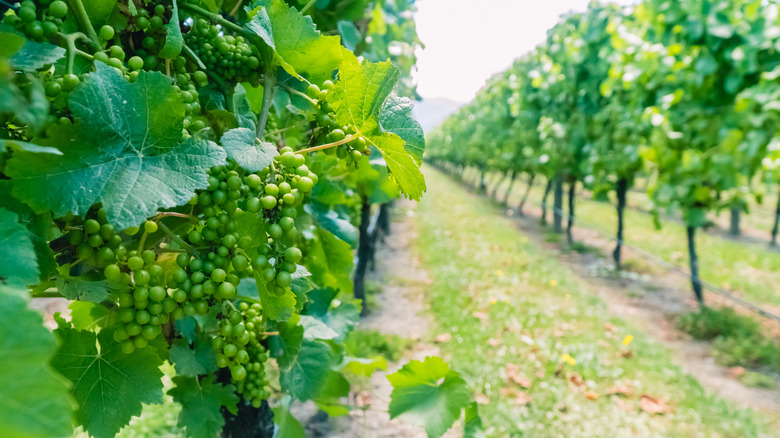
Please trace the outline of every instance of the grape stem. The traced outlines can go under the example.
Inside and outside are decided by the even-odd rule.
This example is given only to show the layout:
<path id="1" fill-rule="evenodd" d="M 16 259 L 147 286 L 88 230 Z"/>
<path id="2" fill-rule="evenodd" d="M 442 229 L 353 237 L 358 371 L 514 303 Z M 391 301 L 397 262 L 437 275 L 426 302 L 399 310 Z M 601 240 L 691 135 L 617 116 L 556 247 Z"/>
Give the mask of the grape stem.
<path id="1" fill-rule="evenodd" d="M 300 12 L 302 15 L 306 13 L 316 2 L 318 0 L 310 0 L 300 11 Z"/>
<path id="2" fill-rule="evenodd" d="M 193 221 L 197 221 L 198 219 L 197 217 L 188 214 L 175 212 L 159 212 L 151 219 L 154 220 L 164 217 L 178 217 L 187 219 Z"/>
<path id="3" fill-rule="evenodd" d="M 243 2 L 243 0 L 239 0 L 233 8 L 229 13 L 229 16 L 233 17 L 236 14 Z"/>
<path id="4" fill-rule="evenodd" d="M 58 36 L 66 42 L 68 55 L 67 60 L 66 68 L 67 74 L 72 74 L 75 56 L 75 54 L 79 52 L 92 58 L 92 56 L 80 51 L 76 48 L 75 41 L 81 38 L 88 40 L 87 36 L 80 32 L 77 32 L 69 34 L 58 33 Z"/>
<path id="5" fill-rule="evenodd" d="M 255 41 L 257 36 L 234 23 L 224 18 L 220 14 L 212 13 L 202 8 L 190 3 L 182 3 L 178 5 L 180 9 L 187 10 L 204 17 L 220 25 L 224 28 L 241 35 L 248 39 Z"/>
<path id="6" fill-rule="evenodd" d="M 352 140 L 359 136 L 356 134 L 350 134 L 343 139 L 335 142 L 320 145 L 299 150 L 294 152 L 301 154 L 312 152 L 338 146 L 347 143 Z"/>
<path id="7" fill-rule="evenodd" d="M 94 29 L 84 6 L 81 0 L 66 0 L 77 21 L 79 26 L 88 38 L 87 39 L 96 50 L 101 50 L 97 34 Z"/>
<path id="8" fill-rule="evenodd" d="M 290 93 L 295 94 L 305 99 L 311 103 L 312 105 L 317 106 L 318 102 L 310 97 L 304 93 L 300 91 L 283 84 L 280 84 L 284 89 Z"/>
<path id="9" fill-rule="evenodd" d="M 276 84 L 276 78 L 269 70 L 264 74 L 263 89 L 263 98 L 262 105 L 255 136 L 258 138 L 262 138 L 264 133 L 270 111 L 270 108 L 272 104 L 272 99 Z"/>
<path id="10" fill-rule="evenodd" d="M 194 255 L 195 251 L 193 247 L 188 244 L 177 235 L 166 225 L 162 221 L 158 221 L 158 225 L 161 231 L 167 235 L 170 239 L 178 244 L 181 248 L 185 250 L 189 253 Z"/>
<path id="11" fill-rule="evenodd" d="M 138 253 L 141 253 L 143 250 L 146 239 L 148 235 L 148 233 L 145 229 L 140 239 L 138 247 Z"/>

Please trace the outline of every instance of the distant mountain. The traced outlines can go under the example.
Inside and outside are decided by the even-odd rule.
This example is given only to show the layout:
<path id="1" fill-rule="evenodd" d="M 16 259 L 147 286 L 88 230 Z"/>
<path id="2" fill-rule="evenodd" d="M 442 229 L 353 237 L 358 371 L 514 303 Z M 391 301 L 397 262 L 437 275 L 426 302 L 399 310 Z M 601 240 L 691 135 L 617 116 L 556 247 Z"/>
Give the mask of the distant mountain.
<path id="1" fill-rule="evenodd" d="M 443 121 L 451 114 L 464 104 L 464 103 L 441 97 L 436 97 L 432 98 L 423 98 L 423 100 L 415 103 L 413 111 L 413 115 L 420 123 L 425 133 L 434 128 Z"/>

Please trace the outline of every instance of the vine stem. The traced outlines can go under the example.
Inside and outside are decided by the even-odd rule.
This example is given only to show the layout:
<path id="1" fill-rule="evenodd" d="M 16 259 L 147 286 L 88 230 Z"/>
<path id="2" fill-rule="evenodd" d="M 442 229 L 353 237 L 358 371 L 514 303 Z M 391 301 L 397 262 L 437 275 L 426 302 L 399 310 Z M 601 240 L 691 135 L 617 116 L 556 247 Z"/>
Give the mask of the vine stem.
<path id="1" fill-rule="evenodd" d="M 259 139 L 263 137 L 269 114 L 273 95 L 276 84 L 276 79 L 274 75 L 268 71 L 264 74 L 263 89 L 263 98 L 262 105 L 255 136 Z"/>
<path id="2" fill-rule="evenodd" d="M 162 221 L 158 221 L 158 225 L 161 231 L 163 231 L 171 240 L 175 242 L 189 253 L 192 254 L 195 252 L 194 248 L 188 244 L 178 236 L 166 225 Z"/>
<path id="3" fill-rule="evenodd" d="M 310 97 L 304 93 L 300 91 L 283 84 L 280 85 L 285 89 L 284 90 L 297 95 L 305 99 L 315 106 L 318 105 L 318 101 L 315 100 Z"/>
<path id="4" fill-rule="evenodd" d="M 90 60 L 92 56 L 80 51 L 76 47 L 75 42 L 80 38 L 88 40 L 87 36 L 80 32 L 77 32 L 69 34 L 58 33 L 58 36 L 63 39 L 66 43 L 67 47 L 67 61 L 66 68 L 67 74 L 72 74 L 75 56 L 75 54 L 80 52 L 81 54 L 89 56 Z"/>
<path id="5" fill-rule="evenodd" d="M 300 10 L 300 14 L 304 14 L 315 4 L 317 0 L 311 0 Z"/>
<path id="6" fill-rule="evenodd" d="M 356 134 L 350 134 L 343 139 L 338 141 L 326 144 L 320 145 L 299 150 L 294 152 L 301 154 L 312 152 L 329 148 L 334 147 L 347 143 L 352 140 L 359 136 Z"/>
<path id="7" fill-rule="evenodd" d="M 79 26 L 88 38 L 88 40 L 96 49 L 100 50 L 100 46 L 97 34 L 94 29 L 84 6 L 81 0 L 66 0 L 74 14 Z"/>
<path id="8" fill-rule="evenodd" d="M 34 293 L 36 294 L 31 294 L 31 298 L 64 298 L 59 292 L 51 291 L 43 291 L 45 292 Z"/>
<path id="9" fill-rule="evenodd" d="M 229 13 L 229 14 L 232 18 L 236 14 L 243 2 L 243 0 L 238 0 L 240 1 L 237 1 L 235 6 L 234 7 Z"/>
<path id="10" fill-rule="evenodd" d="M 192 215 L 187 214 L 183 213 L 173 212 L 159 212 L 153 217 L 155 218 L 170 217 L 176 217 L 185 218 L 189 220 L 196 221 L 198 220 L 198 218 Z"/>
<path id="11" fill-rule="evenodd" d="M 204 17 L 220 25 L 224 28 L 228 29 L 249 39 L 255 40 L 256 35 L 250 32 L 230 21 L 225 19 L 220 15 L 209 11 L 190 3 L 180 3 L 179 8 L 189 11 Z"/>

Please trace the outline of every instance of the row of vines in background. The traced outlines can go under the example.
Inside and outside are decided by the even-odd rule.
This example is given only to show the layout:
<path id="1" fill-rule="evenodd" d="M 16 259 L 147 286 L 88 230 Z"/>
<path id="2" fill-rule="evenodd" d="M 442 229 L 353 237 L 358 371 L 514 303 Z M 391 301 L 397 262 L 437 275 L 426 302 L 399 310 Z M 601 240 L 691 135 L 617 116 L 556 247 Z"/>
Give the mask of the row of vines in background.
<path id="1" fill-rule="evenodd" d="M 567 237 L 571 241 L 576 186 L 580 183 L 604 199 L 614 192 L 618 219 L 614 260 L 620 268 L 626 196 L 639 177 L 646 180 L 656 216 L 663 209 L 681 211 L 687 230 L 692 287 L 699 303 L 704 303 L 695 245 L 695 231 L 707 223 L 707 214 L 731 208 L 733 217 L 746 210 L 751 199 L 761 202 L 765 185 L 776 188 L 780 182 L 777 128 L 780 121 L 780 21 L 777 3 L 758 0 L 646 0 L 628 7 L 592 2 L 585 12 L 565 14 L 536 49 L 516 60 L 511 68 L 491 78 L 475 99 L 449 118 L 430 135 L 426 157 L 459 169 L 467 166 L 504 174 L 512 181 L 520 174 L 547 180 L 543 206 L 553 191 L 555 232 L 563 232 L 564 192 L 568 184 Z M 775 243 L 778 213 L 772 238 Z"/>
<path id="2" fill-rule="evenodd" d="M 362 302 L 353 298 L 353 251 L 370 239 L 366 213 L 402 195 L 418 201 L 426 189 L 420 166 L 425 145 L 420 125 L 410 116 L 415 90 L 410 77 L 417 41 L 411 0 L 253 0 L 24 0 L 5 11 L 0 28 L 0 303 L 0 344 L 5 354 L 0 360 L 0 435 L 35 437 L 69 436 L 76 427 L 95 437 L 112 437 L 148 404 L 163 403 L 163 369 L 173 381 L 167 393 L 181 408 L 177 427 L 189 437 L 271 436 L 303 433 L 289 411 L 293 400 L 311 400 L 328 415 L 348 415 L 349 380 L 387 367 L 383 360 L 346 356 L 342 341 L 358 323 Z M 389 414 L 423 426 L 431 437 L 445 433 L 467 407 L 469 434 L 478 434 L 478 419 L 466 383 L 439 358 L 411 362 L 389 377 L 393 386 Z M 55 331 L 45 328 L 29 301 L 44 298 L 69 299 L 67 310 L 54 315 Z"/>

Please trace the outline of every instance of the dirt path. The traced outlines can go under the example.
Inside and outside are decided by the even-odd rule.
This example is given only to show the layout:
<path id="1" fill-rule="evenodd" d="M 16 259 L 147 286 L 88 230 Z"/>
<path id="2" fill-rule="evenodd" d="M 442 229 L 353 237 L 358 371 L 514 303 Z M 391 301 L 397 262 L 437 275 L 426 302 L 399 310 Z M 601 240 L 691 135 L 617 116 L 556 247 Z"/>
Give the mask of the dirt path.
<path id="1" fill-rule="evenodd" d="M 427 344 L 421 341 L 430 332 L 431 320 L 425 313 L 427 309 L 423 302 L 423 290 L 431 282 L 419 259 L 411 250 L 412 243 L 417 237 L 413 222 L 416 203 L 401 201 L 395 205 L 395 215 L 391 227 L 391 233 L 377 250 L 375 271 L 369 274 L 369 280 L 381 285 L 381 293 L 376 296 L 376 308 L 360 322 L 359 329 L 377 330 L 385 334 L 393 334 L 417 341 L 413 350 L 407 353 L 401 362 L 405 362 L 411 359 L 422 360 L 427 356 L 437 356 L 440 350 L 434 345 Z M 376 372 L 367 384 L 350 401 L 364 406 L 363 410 L 355 408 L 350 416 L 333 418 L 326 422 L 308 421 L 305 425 L 308 436 L 336 438 L 378 438 L 391 437 L 408 438 L 425 437 L 423 428 L 403 423 L 399 420 L 390 420 L 387 410 L 392 388 L 385 375 L 397 371 L 404 363 L 389 363 L 387 372 Z M 314 406 L 306 406 L 310 411 Z"/>
<path id="2" fill-rule="evenodd" d="M 780 391 L 748 387 L 736 379 L 731 369 L 716 363 L 709 343 L 695 340 L 675 327 L 674 320 L 679 314 L 695 310 L 696 305 L 684 279 L 670 273 L 650 276 L 629 272 L 619 276 L 611 270 L 611 261 L 593 253 L 562 252 L 560 243 L 545 242 L 544 235 L 547 231 L 538 224 L 542 209 L 535 206 L 526 206 L 524 217 L 517 217 L 515 212 L 510 208 L 506 210 L 507 215 L 516 217 L 518 226 L 525 231 L 536 244 L 550 251 L 556 252 L 558 258 L 580 277 L 592 286 L 614 314 L 629 318 L 638 323 L 649 333 L 673 351 L 675 362 L 707 388 L 742 407 L 766 411 L 776 415 L 780 414 Z M 611 254 L 613 243 L 592 230 L 576 228 L 576 220 L 573 232 L 574 240 L 597 249 L 603 254 Z M 625 247 L 624 259 L 642 258 L 641 254 L 636 253 Z M 720 301 L 717 297 L 707 296 L 711 303 Z"/>

